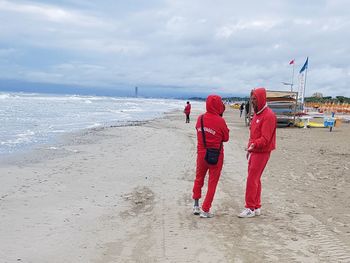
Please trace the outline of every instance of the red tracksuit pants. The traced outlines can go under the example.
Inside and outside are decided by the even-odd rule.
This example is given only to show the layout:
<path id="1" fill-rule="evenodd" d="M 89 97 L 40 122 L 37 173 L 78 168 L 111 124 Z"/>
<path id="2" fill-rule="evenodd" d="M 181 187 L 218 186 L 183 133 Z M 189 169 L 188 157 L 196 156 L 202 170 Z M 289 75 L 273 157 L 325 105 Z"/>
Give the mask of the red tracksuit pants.
<path id="1" fill-rule="evenodd" d="M 196 177 L 194 181 L 193 192 L 193 199 L 200 199 L 202 195 L 202 189 L 207 171 L 209 170 L 208 187 L 206 195 L 203 203 L 202 204 L 202 211 L 209 212 L 215 193 L 216 189 L 220 176 L 223 164 L 224 154 L 222 153 L 220 154 L 218 163 L 215 165 L 209 165 L 205 160 L 205 152 L 203 153 L 198 153 L 197 156 Z"/>
<path id="2" fill-rule="evenodd" d="M 261 207 L 261 193 L 262 189 L 261 184 L 261 177 L 264 170 L 268 161 L 270 156 L 270 152 L 260 153 L 252 152 L 249 159 L 248 166 L 248 174 L 246 187 L 246 191 L 245 200 L 246 203 L 245 208 L 255 209 Z"/>

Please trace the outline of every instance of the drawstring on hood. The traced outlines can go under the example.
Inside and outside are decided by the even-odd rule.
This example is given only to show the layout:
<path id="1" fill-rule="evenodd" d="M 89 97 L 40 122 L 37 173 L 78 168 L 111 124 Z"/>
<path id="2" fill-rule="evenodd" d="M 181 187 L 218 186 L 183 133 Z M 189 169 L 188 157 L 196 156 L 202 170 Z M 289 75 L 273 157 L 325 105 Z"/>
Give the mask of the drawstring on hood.
<path id="1" fill-rule="evenodd" d="M 259 115 L 267 106 L 267 102 L 264 107 L 255 114 Z"/>

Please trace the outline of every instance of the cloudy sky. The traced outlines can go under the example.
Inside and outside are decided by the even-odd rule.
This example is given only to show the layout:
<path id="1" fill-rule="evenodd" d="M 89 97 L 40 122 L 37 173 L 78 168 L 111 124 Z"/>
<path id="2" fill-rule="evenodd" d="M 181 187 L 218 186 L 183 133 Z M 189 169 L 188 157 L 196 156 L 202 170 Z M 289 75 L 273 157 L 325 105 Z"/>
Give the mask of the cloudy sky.
<path id="1" fill-rule="evenodd" d="M 262 86 L 274 90 L 289 90 L 290 86 L 283 85 L 282 82 L 291 82 L 293 66 L 288 63 L 295 58 L 294 89 L 298 89 L 298 72 L 309 56 L 309 66 L 306 83 L 306 96 L 318 92 L 332 96 L 341 95 L 350 97 L 350 14 L 350 0 L 296 0 L 292 1 L 274 0 L 265 1 L 203 0 L 50 0 L 33 1 L 0 0 L 0 79 L 84 86 L 88 87 L 117 89 L 123 86 L 138 86 L 145 89 L 152 87 L 162 87 L 158 90 L 173 89 L 180 93 L 184 91 L 241 95 L 247 95 L 252 88 Z"/>

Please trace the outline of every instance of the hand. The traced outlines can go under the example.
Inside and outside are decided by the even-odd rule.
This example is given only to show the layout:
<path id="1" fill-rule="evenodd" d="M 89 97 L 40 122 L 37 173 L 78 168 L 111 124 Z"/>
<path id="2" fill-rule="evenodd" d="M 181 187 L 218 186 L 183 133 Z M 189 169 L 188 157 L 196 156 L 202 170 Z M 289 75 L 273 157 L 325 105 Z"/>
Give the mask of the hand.
<path id="1" fill-rule="evenodd" d="M 254 144 L 251 144 L 247 150 L 249 152 L 253 150 L 255 146 Z"/>

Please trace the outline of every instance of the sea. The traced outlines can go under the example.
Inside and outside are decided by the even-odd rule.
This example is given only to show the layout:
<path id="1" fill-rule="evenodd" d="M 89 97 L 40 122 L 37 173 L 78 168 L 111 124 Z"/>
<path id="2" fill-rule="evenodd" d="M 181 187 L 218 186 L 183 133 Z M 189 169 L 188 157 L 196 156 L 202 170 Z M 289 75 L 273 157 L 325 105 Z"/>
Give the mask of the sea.
<path id="1" fill-rule="evenodd" d="M 87 129 L 102 127 L 118 126 L 127 125 L 134 122 L 151 120 L 160 117 L 165 113 L 175 110 L 183 109 L 186 101 L 171 99 L 133 98 L 68 95 L 56 95 L 24 93 L 8 93 L 0 92 L 0 157 L 26 151 L 41 144 L 53 143 L 60 135 Z"/>

